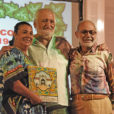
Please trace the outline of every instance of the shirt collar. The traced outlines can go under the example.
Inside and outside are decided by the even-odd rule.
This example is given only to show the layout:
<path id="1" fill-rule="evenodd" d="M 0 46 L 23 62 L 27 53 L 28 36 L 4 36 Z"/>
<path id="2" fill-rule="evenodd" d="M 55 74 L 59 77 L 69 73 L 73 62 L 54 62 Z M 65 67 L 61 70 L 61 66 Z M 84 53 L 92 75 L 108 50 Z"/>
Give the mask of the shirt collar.
<path id="1" fill-rule="evenodd" d="M 84 54 L 95 53 L 97 48 L 97 43 L 95 43 L 88 51 L 87 53 Z M 82 50 L 82 49 L 81 45 L 79 45 L 79 47 L 77 49 L 80 54 Z"/>
<path id="2" fill-rule="evenodd" d="M 53 48 L 55 48 L 55 40 L 56 38 L 53 34 L 52 38 L 49 43 L 48 48 L 48 49 Z M 46 47 L 38 41 L 38 40 L 40 36 L 39 36 L 36 38 L 34 37 L 32 45 L 36 46 L 41 45 L 44 47 Z"/>

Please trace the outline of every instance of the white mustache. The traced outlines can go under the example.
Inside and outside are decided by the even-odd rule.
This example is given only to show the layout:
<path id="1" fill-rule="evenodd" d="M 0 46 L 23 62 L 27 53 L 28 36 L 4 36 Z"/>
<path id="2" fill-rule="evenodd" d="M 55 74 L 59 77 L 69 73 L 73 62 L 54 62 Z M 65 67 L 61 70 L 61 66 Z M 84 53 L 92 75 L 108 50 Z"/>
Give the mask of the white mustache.
<path id="1" fill-rule="evenodd" d="M 93 38 L 83 38 L 83 41 L 93 41 Z"/>
<path id="2" fill-rule="evenodd" d="M 53 30 L 55 28 L 53 27 L 43 27 L 43 30 L 50 29 L 48 30 Z"/>

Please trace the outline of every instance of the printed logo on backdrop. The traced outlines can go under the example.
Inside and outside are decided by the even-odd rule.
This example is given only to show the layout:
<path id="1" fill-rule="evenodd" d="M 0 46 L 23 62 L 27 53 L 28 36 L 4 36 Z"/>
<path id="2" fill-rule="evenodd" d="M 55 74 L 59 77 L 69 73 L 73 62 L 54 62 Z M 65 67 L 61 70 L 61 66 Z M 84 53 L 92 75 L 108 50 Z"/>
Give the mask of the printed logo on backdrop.
<path id="1" fill-rule="evenodd" d="M 71 3 L 61 2 L 53 2 L 48 0 L 43 0 L 43 3 L 42 0 L 25 0 L 20 2 L 20 0 L 0 0 L 0 49 L 5 45 L 9 45 L 9 43 L 8 43 L 12 38 L 14 26 L 17 22 L 22 21 L 26 21 L 30 23 L 33 26 L 33 22 L 35 13 L 37 10 L 37 9 L 44 8 L 49 8 L 53 10 L 55 14 L 56 18 L 56 24 L 55 31 L 55 35 L 60 36 L 64 36 L 70 39 L 66 39 L 70 42 L 71 38 L 71 17 L 70 19 L 71 15 L 70 11 L 71 9 Z M 35 35 L 36 30 L 35 32 L 34 26 L 33 28 L 34 32 Z M 70 20 L 70 21 L 68 20 L 69 18 Z"/>

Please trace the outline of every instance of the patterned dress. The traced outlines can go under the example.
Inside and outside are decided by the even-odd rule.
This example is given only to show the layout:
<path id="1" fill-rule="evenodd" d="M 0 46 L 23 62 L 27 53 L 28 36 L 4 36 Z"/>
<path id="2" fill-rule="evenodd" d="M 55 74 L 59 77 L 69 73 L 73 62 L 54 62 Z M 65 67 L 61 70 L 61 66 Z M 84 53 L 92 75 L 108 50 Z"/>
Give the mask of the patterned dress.
<path id="1" fill-rule="evenodd" d="M 39 112 L 43 109 L 41 109 L 37 106 L 32 106 L 29 100 L 22 96 L 18 94 L 13 91 L 12 91 L 11 87 L 12 89 L 13 83 L 14 81 L 19 80 L 27 87 L 28 87 L 28 79 L 27 66 L 30 65 L 31 65 L 30 59 L 22 53 L 19 49 L 15 48 L 12 49 L 2 56 L 0 60 L 0 77 L 3 77 L 4 79 L 4 84 L 3 99 L 2 104 L 4 108 L 7 113 L 8 114 L 42 114 Z"/>

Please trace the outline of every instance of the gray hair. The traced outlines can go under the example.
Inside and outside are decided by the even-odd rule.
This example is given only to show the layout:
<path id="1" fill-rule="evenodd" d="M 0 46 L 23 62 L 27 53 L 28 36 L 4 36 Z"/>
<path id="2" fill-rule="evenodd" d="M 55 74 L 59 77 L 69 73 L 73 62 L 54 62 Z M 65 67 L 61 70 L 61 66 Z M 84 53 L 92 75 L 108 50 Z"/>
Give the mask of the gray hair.
<path id="1" fill-rule="evenodd" d="M 39 17 L 39 13 L 43 11 L 47 11 L 51 12 L 55 17 L 55 14 L 51 9 L 47 8 L 40 8 L 42 9 L 38 9 L 35 14 L 34 23 L 37 19 L 38 20 Z"/>

